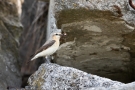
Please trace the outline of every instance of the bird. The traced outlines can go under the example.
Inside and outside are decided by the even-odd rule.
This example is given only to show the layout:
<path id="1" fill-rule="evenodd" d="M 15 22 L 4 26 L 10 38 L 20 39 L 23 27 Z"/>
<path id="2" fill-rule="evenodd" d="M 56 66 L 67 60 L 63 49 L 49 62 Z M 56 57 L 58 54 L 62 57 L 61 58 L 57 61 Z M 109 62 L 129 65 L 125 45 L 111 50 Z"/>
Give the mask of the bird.
<path id="1" fill-rule="evenodd" d="M 34 57 L 30 60 L 32 61 L 40 57 L 44 57 L 49 56 L 56 52 L 59 47 L 60 43 L 60 39 L 62 35 L 61 32 L 54 32 L 50 34 L 50 38 L 45 42 L 46 43 L 42 45 L 44 46 L 42 46 L 35 52 Z"/>

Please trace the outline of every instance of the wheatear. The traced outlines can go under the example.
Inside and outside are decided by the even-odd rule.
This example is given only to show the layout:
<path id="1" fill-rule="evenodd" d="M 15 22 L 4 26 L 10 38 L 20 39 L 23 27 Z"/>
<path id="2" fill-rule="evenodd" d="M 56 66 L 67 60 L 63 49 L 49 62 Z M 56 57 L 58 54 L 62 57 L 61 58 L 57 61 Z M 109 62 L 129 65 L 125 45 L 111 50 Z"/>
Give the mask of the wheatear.
<path id="1" fill-rule="evenodd" d="M 34 56 L 31 60 L 31 61 L 35 59 L 40 57 L 44 57 L 49 56 L 56 52 L 59 47 L 60 43 L 60 41 L 59 41 L 61 36 L 63 35 L 59 32 L 56 32 L 55 34 L 55 32 L 51 34 L 49 39 L 47 40 L 43 46 L 38 49 L 34 55 Z"/>

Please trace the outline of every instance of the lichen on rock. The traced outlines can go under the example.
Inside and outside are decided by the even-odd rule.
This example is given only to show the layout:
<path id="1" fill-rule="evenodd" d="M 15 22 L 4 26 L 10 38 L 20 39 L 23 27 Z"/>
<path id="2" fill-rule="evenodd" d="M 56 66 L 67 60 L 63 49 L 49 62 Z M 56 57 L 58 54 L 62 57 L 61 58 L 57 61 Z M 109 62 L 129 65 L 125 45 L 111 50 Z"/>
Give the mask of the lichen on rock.
<path id="1" fill-rule="evenodd" d="M 76 68 L 62 66 L 55 64 L 50 63 L 48 64 L 44 63 L 46 64 L 42 64 L 39 68 L 38 71 L 37 71 L 30 77 L 28 81 L 29 85 L 29 86 L 34 87 L 39 90 L 121 90 L 128 87 L 133 88 L 135 88 L 134 85 L 135 83 L 134 83 L 127 85 L 123 83 L 115 81 L 109 80 L 111 79 L 104 78 L 91 74 L 89 74 L 85 72 L 75 69 Z M 131 90 L 133 90 L 132 88 Z"/>
<path id="2" fill-rule="evenodd" d="M 108 82 L 111 81 L 111 80 L 103 78 L 102 80 L 100 77 L 90 74 L 88 74 L 84 72 L 73 68 L 60 66 L 56 64 L 42 64 L 39 68 L 37 72 L 32 75 L 29 79 L 29 85 L 33 86 L 37 86 L 39 88 L 43 90 L 43 89 L 46 90 L 54 90 L 52 89 L 59 90 L 69 89 L 78 90 L 85 90 L 92 87 L 96 87 L 98 86 L 103 87 L 101 86 L 108 88 L 106 87 L 110 87 L 116 84 L 116 83 L 119 85 L 123 84 L 121 83 L 113 81 L 115 82 Z M 40 84 L 37 83 L 41 82 L 40 83 Z"/>

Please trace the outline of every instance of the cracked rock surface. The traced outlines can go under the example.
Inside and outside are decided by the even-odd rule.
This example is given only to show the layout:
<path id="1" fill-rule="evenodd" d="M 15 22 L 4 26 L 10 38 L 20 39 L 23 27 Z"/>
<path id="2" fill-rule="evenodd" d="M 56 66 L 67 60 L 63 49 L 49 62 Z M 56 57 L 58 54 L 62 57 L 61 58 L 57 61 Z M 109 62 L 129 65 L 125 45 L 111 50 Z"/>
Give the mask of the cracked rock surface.
<path id="1" fill-rule="evenodd" d="M 135 88 L 135 84 L 134 82 L 129 84 L 125 84 L 117 81 L 113 81 L 109 79 L 100 77 L 92 74 L 89 74 L 85 72 L 79 70 L 71 67 L 66 67 L 55 64 L 49 63 L 51 64 L 43 64 L 39 67 L 38 71 L 37 71 L 29 78 L 28 82 L 31 87 L 35 87 L 35 89 L 42 90 L 134 90 Z"/>
<path id="2" fill-rule="evenodd" d="M 114 87 L 122 85 L 122 83 L 116 81 L 112 81 L 109 79 L 99 77 L 95 75 L 89 74 L 85 72 L 69 67 L 66 67 L 55 64 L 43 64 L 39 67 L 38 71 L 37 71 L 30 77 L 28 81 L 29 83 L 29 85 L 33 86 L 37 86 L 37 88 L 44 90 L 65 90 L 63 89 L 70 90 L 84 90 L 94 87 L 102 87 L 109 88 L 114 86 Z"/>
<path id="3" fill-rule="evenodd" d="M 134 30 L 128 27 L 125 22 L 117 18 L 118 19 L 111 20 L 114 18 L 110 16 L 109 17 L 104 15 L 107 12 L 93 11 L 88 11 L 91 12 L 90 17 L 86 20 L 85 18 L 83 22 L 78 20 L 82 18 L 77 18 L 77 16 L 71 18 L 78 19 L 74 22 L 69 21 L 70 17 L 70 14 L 68 13 L 72 13 L 76 11 L 70 11 L 64 12 L 63 10 L 63 14 L 67 17 L 60 20 L 62 22 L 57 22 L 60 23 L 62 31 L 67 32 L 67 35 L 66 42 L 61 45 L 59 50 L 57 52 L 56 58 L 54 61 L 58 64 L 66 66 L 70 66 L 84 71 L 90 73 L 109 78 L 123 82 L 130 82 L 130 78 L 134 77 L 132 73 L 131 60 L 130 51 L 130 47 L 126 44 L 124 35 L 128 34 L 132 32 L 132 34 Z M 101 15 L 103 13 L 104 17 L 96 16 L 97 15 Z M 93 17 L 92 14 L 97 14 Z M 133 77 L 129 77 L 130 74 Z M 61 20 L 66 20 L 64 21 Z"/>
<path id="4" fill-rule="evenodd" d="M 22 31 L 22 26 L 20 22 L 20 17 L 19 19 L 21 12 L 21 1 L 19 0 L 0 0 L 0 90 L 6 90 L 8 86 L 9 87 L 20 87 L 21 85 L 21 81 L 20 68 L 19 56 L 18 51 L 19 41 L 19 37 Z"/>

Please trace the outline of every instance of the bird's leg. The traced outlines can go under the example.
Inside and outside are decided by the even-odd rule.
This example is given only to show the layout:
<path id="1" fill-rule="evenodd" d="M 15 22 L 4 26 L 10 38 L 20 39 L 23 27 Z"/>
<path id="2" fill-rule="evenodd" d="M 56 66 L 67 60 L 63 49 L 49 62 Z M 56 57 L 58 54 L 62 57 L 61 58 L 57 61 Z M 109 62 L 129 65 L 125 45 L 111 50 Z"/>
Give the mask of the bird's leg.
<path id="1" fill-rule="evenodd" d="M 51 63 L 51 56 L 45 56 L 46 59 L 45 63 Z"/>

